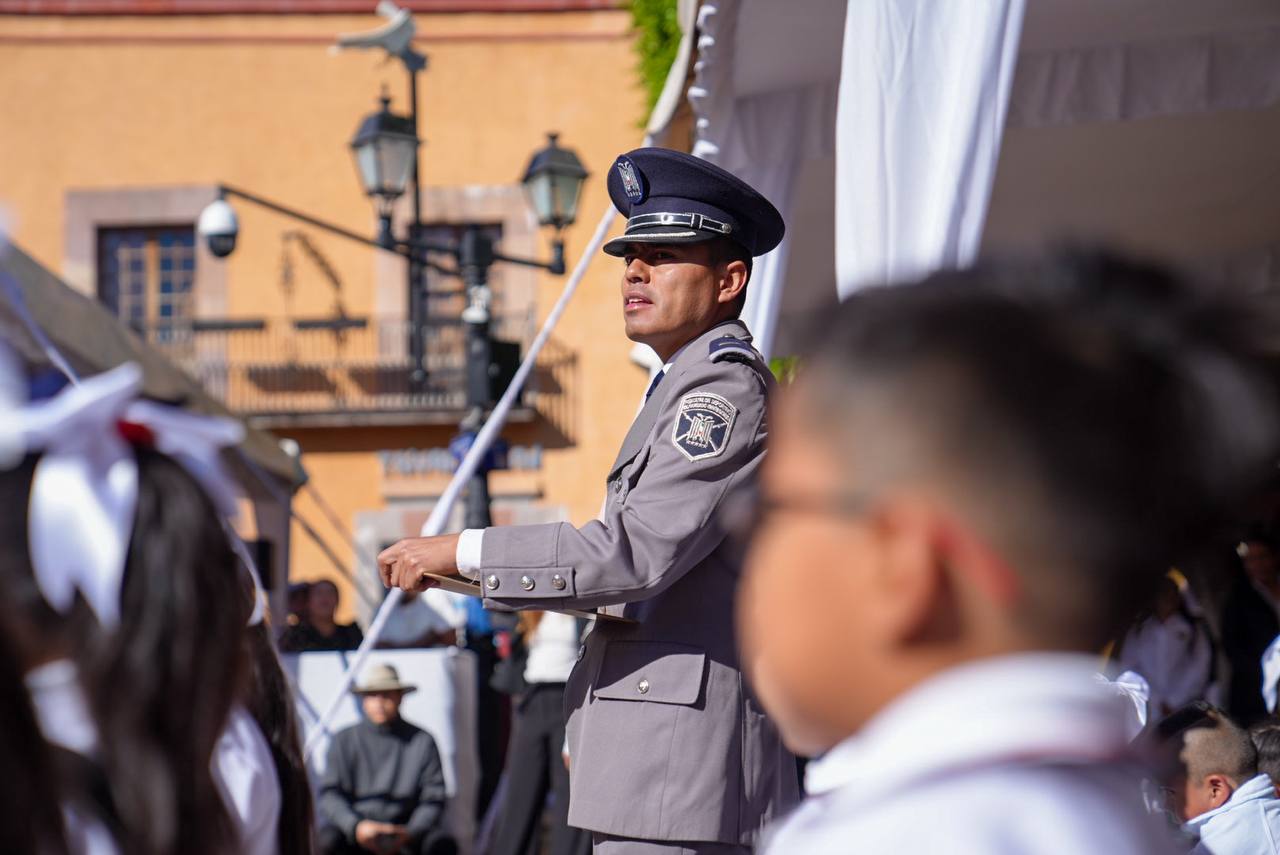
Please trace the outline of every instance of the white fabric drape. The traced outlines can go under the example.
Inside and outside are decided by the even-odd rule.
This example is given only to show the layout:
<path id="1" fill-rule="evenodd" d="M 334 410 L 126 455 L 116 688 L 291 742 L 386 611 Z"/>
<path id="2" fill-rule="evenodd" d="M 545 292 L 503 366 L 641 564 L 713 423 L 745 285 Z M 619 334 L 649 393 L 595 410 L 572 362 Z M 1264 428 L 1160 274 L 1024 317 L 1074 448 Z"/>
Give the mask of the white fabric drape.
<path id="1" fill-rule="evenodd" d="M 698 58 L 695 64 L 695 80 L 687 95 L 695 113 L 696 140 L 691 152 L 734 173 L 766 196 L 789 222 L 795 183 L 801 164 L 808 159 L 829 154 L 834 146 L 835 86 L 816 84 L 738 97 L 733 88 L 734 65 L 740 58 L 734 55 L 735 30 L 741 5 L 740 0 L 704 0 L 698 11 Z M 754 335 L 754 345 L 767 357 L 771 355 L 788 264 L 791 241 L 788 235 L 776 249 L 755 260 L 742 319 Z"/>
<path id="2" fill-rule="evenodd" d="M 1026 0 L 958 0 L 944 4 L 928 0 L 850 0 L 847 8 L 836 130 L 836 261 L 838 290 L 843 298 L 862 286 L 911 278 L 942 267 L 960 266 L 971 262 L 977 250 L 994 177 Z"/>
<path id="3" fill-rule="evenodd" d="M 1241 29 L 1224 22 L 1225 31 L 1188 35 L 1181 38 L 1126 42 L 1025 53 L 1018 58 L 1018 69 L 1009 99 L 1008 120 L 1009 127 L 1039 127 L 1096 122 L 1112 122 L 1166 116 L 1268 108 L 1280 102 L 1280 26 Z"/>

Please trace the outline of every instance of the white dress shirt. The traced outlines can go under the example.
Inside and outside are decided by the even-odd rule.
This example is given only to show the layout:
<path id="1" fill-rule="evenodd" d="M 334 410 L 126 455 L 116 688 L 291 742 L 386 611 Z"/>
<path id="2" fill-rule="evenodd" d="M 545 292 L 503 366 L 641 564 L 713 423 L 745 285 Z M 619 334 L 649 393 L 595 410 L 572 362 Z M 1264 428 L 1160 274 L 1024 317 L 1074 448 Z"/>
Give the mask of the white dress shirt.
<path id="1" fill-rule="evenodd" d="M 1187 832 L 1199 838 L 1199 842 L 1190 855 L 1275 855 L 1280 852 L 1280 800 L 1276 796 L 1273 783 L 1266 774 L 1260 774 L 1240 786 L 1224 805 L 1190 820 L 1184 827 Z"/>
<path id="2" fill-rule="evenodd" d="M 528 656 L 523 678 L 529 683 L 565 683 L 577 661 L 580 644 L 580 634 L 577 620 L 573 616 L 552 612 L 545 612 L 528 643 Z"/>
<path id="3" fill-rule="evenodd" d="M 1168 828 L 1143 808 L 1138 771 L 1119 763 L 1127 754 L 1124 700 L 1095 681 L 1096 663 L 1093 658 L 1063 654 L 1031 654 L 998 658 L 954 668 L 923 683 L 889 705 L 862 729 L 810 765 L 807 777 L 808 800 L 766 836 L 768 855 L 827 855 L 946 852 L 961 855 L 1076 855 L 1179 852 Z"/>

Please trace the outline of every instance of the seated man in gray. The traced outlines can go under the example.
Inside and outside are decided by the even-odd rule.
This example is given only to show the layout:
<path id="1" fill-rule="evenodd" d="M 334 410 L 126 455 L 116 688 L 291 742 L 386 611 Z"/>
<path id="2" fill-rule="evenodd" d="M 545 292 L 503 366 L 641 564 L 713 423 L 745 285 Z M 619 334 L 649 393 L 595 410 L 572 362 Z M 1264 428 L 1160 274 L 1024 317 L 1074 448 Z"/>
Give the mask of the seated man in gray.
<path id="1" fill-rule="evenodd" d="M 400 717 L 399 710 L 404 695 L 417 687 L 401 683 L 394 667 L 378 663 L 367 670 L 365 680 L 352 691 L 361 698 L 365 720 L 336 734 L 330 747 L 319 800 L 321 824 L 318 849 L 326 855 L 355 855 L 369 852 L 386 855 L 453 855 L 457 846 L 439 830 L 446 792 L 439 752 L 431 735 Z"/>

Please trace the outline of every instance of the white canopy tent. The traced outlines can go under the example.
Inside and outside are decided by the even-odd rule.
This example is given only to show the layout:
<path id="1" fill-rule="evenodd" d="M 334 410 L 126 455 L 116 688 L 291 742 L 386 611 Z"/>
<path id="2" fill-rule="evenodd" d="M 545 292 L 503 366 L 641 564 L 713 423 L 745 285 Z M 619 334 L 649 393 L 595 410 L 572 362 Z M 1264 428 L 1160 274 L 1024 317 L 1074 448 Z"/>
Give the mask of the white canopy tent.
<path id="1" fill-rule="evenodd" d="M 979 252 L 1037 247 L 1061 239 L 1101 240 L 1198 266 L 1257 289 L 1280 285 L 1280 5 L 1270 0 L 882 0 L 705 0 L 684 10 L 697 26 L 684 59 L 693 66 L 687 97 L 696 117 L 694 152 L 736 172 L 770 196 L 788 219 L 789 239 L 757 263 L 747 317 L 768 353 L 792 352 L 797 318 L 822 301 L 862 286 L 971 261 Z M 678 61 L 672 77 L 683 82 L 689 69 Z"/>

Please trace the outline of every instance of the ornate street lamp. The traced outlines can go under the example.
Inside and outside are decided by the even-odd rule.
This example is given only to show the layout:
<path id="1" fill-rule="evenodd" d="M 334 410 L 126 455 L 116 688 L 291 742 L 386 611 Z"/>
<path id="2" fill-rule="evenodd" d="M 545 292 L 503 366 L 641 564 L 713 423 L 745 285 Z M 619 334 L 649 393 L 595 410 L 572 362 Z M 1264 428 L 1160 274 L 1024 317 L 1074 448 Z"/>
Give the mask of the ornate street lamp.
<path id="1" fill-rule="evenodd" d="M 558 133 L 548 133 L 548 145 L 534 154 L 522 180 L 528 198 L 541 226 L 554 226 L 557 231 L 575 222 L 580 193 L 588 173 L 574 151 L 558 146 Z"/>
<path id="2" fill-rule="evenodd" d="M 390 225 L 393 203 L 405 192 L 413 178 L 419 144 L 413 118 L 394 114 L 389 109 L 390 99 L 384 94 L 380 99 L 381 109 L 363 120 L 350 144 L 361 182 L 367 195 L 374 199 L 381 225 L 382 237 L 387 243 L 391 241 Z"/>

